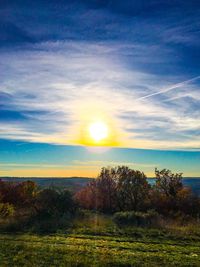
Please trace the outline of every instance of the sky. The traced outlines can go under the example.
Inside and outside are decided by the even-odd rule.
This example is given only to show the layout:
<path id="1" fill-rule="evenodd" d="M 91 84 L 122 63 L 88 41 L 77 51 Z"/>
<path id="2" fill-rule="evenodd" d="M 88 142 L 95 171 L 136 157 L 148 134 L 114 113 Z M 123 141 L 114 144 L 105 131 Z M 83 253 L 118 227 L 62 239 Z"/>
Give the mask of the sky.
<path id="1" fill-rule="evenodd" d="M 143 171 L 149 176 L 153 176 L 155 167 L 171 169 L 176 172 L 183 172 L 184 176 L 200 176 L 200 47 L 200 5 L 199 1 L 167 1 L 151 0 L 147 1 L 117 0 L 30 1 L 0 1 L 0 176 L 54 176 L 58 177 L 75 176 L 95 177 L 103 166 L 127 165 Z M 88 130 L 91 124 L 99 121 L 104 122 L 108 131 L 108 136 L 99 143 L 91 139 Z M 97 148 L 100 144 L 104 148 Z"/>

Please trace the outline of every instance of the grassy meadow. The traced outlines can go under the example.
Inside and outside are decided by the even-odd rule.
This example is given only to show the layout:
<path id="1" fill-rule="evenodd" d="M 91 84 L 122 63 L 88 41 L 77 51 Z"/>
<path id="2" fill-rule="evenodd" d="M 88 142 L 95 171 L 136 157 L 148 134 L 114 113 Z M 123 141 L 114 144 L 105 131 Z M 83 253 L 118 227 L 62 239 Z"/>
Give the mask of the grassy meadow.
<path id="1" fill-rule="evenodd" d="M 45 235 L 40 235 L 29 233 L 8 234 L 4 233 L 0 233 L 0 266 L 94 266 L 189 266 L 200 266 L 200 232 L 197 227 L 189 226 L 182 227 L 170 226 L 170 228 L 155 229 L 151 228 L 127 227 L 119 228 L 114 224 L 109 216 L 93 213 L 88 213 L 86 217 L 81 220 L 76 220 L 71 228 L 67 230 L 58 231 L 57 233 Z"/>

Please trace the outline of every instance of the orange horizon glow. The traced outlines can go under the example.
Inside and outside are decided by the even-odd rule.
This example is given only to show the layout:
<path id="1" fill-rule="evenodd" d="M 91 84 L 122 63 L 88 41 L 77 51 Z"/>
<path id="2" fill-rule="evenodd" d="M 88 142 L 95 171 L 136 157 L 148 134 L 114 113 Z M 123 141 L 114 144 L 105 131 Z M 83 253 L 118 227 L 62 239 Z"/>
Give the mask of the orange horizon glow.
<path id="1" fill-rule="evenodd" d="M 16 169 L 8 171 L 0 171 L 0 175 L 1 177 L 5 176 L 14 177 L 23 177 L 27 178 L 36 177 L 42 177 L 46 178 L 50 177 L 57 178 L 79 177 L 96 178 L 100 170 L 99 167 L 97 170 L 96 168 L 94 169 L 91 168 L 91 170 L 81 169 L 82 170 L 75 169 L 71 169 L 69 168 L 68 170 L 56 169 Z"/>

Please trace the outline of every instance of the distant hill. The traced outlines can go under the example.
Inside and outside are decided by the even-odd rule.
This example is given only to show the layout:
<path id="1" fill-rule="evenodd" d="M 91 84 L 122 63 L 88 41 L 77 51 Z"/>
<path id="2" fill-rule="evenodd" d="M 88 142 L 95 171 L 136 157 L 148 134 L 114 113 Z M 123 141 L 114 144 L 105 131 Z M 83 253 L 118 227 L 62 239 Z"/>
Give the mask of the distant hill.
<path id="1" fill-rule="evenodd" d="M 54 187 L 59 189 L 63 189 L 65 188 L 71 191 L 75 192 L 79 190 L 83 187 L 89 182 L 92 181 L 92 178 L 84 177 L 75 177 L 63 178 L 57 177 L 59 178 L 51 177 L 44 178 L 36 177 L 0 177 L 1 180 L 5 181 L 18 182 L 27 181 L 27 180 L 35 182 L 39 187 L 43 188 L 50 187 Z"/>
<path id="2" fill-rule="evenodd" d="M 93 178 L 85 177 L 71 177 L 67 178 L 53 177 L 25 177 L 0 177 L 1 180 L 15 182 L 28 181 L 26 180 L 33 181 L 38 184 L 39 187 L 43 188 L 50 187 L 54 187 L 60 189 L 65 189 L 65 188 L 74 192 L 78 191 L 79 190 L 83 187 L 89 182 L 93 180 Z M 194 177 L 196 178 L 191 177 L 183 178 L 183 184 L 186 186 L 191 187 L 194 193 L 198 195 L 200 195 L 200 177 Z M 155 182 L 155 178 L 148 178 L 148 182 L 153 185 Z"/>

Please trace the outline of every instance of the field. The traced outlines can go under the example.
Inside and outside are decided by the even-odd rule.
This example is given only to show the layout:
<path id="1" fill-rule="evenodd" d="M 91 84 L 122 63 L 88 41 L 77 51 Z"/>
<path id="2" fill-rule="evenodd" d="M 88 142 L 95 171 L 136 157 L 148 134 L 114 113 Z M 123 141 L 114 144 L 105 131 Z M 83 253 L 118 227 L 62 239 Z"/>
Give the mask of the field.
<path id="1" fill-rule="evenodd" d="M 192 232 L 193 229 L 184 228 L 177 230 L 163 230 L 159 229 L 135 228 L 120 229 L 115 226 L 108 216 L 94 215 L 88 214 L 87 218 L 82 220 L 77 220 L 74 227 L 63 232 L 48 235 L 24 234 L 0 234 L 0 266 L 32 266 L 30 267 L 51 266 L 100 266 L 151 266 L 200 266 L 200 236 L 199 232 Z"/>
<path id="2" fill-rule="evenodd" d="M 146 240 L 121 237 L 117 237 L 82 235 L 59 235 L 47 236 L 25 235 L 1 235 L 0 258 L 1 266 L 200 266 L 200 242 L 197 242 L 185 240 L 176 242 L 173 240 L 168 239 L 160 241 L 155 238 Z"/>

